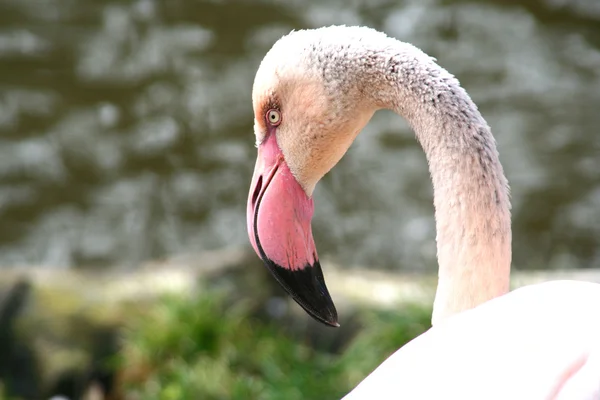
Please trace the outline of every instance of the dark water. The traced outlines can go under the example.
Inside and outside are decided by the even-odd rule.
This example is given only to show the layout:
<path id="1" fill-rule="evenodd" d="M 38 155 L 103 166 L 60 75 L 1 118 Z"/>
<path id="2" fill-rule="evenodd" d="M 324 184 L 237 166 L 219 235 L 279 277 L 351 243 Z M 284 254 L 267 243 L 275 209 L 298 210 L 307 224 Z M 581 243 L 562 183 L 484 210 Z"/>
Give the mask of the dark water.
<path id="1" fill-rule="evenodd" d="M 316 1 L 159 1 L 1 0 L 0 5 L 0 265 L 42 264 L 55 267 L 121 264 L 134 267 L 140 261 L 179 253 L 246 244 L 245 205 L 255 154 L 252 132 L 251 86 L 258 63 L 275 40 L 292 29 L 344 23 L 368 25 L 423 48 L 462 81 L 493 128 L 512 189 L 514 208 L 514 264 L 517 268 L 600 267 L 600 3 L 596 0 L 460 1 L 438 0 Z M 378 113 L 337 168 L 317 187 L 314 230 L 320 254 L 348 264 L 410 269 L 431 268 L 435 265 L 434 227 L 430 184 L 425 159 L 405 122 L 390 112 Z"/>

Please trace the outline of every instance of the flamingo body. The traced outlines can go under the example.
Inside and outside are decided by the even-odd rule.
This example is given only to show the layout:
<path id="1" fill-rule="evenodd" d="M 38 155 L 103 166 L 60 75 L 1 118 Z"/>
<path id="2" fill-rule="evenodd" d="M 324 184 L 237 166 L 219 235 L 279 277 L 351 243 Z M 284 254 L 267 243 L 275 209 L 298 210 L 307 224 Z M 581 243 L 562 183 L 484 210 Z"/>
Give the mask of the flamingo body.
<path id="1" fill-rule="evenodd" d="M 446 319 L 395 352 L 350 393 L 343 400 L 392 399 L 423 400 L 427 399 L 496 400 L 600 400 L 600 284 L 572 281 L 555 281 L 527 286 Z"/>

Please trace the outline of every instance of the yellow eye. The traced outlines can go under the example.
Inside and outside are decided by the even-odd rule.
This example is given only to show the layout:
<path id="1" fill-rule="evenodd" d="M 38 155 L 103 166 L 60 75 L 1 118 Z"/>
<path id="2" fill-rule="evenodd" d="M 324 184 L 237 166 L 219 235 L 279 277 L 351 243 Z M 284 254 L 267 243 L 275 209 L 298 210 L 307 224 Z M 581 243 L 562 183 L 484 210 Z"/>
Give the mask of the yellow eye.
<path id="1" fill-rule="evenodd" d="M 276 126 L 280 124 L 281 120 L 281 112 L 275 109 L 272 109 L 267 112 L 266 116 L 267 120 L 271 125 Z"/>

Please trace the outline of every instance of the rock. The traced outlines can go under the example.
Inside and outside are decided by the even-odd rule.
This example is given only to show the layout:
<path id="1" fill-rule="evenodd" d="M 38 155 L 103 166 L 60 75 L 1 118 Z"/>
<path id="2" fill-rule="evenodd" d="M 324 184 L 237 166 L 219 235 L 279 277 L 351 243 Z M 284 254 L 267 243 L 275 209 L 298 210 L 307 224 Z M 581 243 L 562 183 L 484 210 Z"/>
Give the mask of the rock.
<path id="1" fill-rule="evenodd" d="M 23 312 L 24 306 L 28 299 L 32 288 L 24 279 L 9 283 L 3 281 L 3 286 L 0 291 L 0 378 L 4 387 L 8 392 L 17 393 L 26 398 L 34 398 L 38 391 L 39 383 L 35 366 L 34 355 L 31 348 L 27 345 L 27 341 L 19 336 L 16 327 Z"/>

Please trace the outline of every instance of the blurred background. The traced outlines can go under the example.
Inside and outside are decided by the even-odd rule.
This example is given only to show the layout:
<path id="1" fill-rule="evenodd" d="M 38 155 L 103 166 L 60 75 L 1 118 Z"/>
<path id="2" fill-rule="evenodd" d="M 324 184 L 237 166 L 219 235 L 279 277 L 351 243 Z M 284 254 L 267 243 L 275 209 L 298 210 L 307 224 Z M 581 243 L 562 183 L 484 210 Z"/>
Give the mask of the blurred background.
<path id="1" fill-rule="evenodd" d="M 365 311 L 345 330 L 323 330 L 298 314 L 292 329 L 272 326 L 272 298 L 255 290 L 271 283 L 248 248 L 244 211 L 255 157 L 251 87 L 258 64 L 275 40 L 292 30 L 336 24 L 367 25 L 421 48 L 461 80 L 491 126 L 513 194 L 513 269 L 518 270 L 600 269 L 600 3 L 596 0 L 416 0 L 242 1 L 140 0 L 136 1 L 0 0 L 0 281 L 0 337 L 12 341 L 0 342 L 0 379 L 6 398 L 37 399 L 59 394 L 75 398 L 297 398 L 330 399 L 345 393 L 393 349 L 428 327 L 428 304 L 418 311 L 409 307 L 400 322 L 382 311 Z M 313 232 L 321 257 L 349 274 L 371 269 L 400 273 L 435 274 L 435 235 L 431 187 L 425 158 L 406 123 L 391 112 L 378 112 L 337 167 L 316 187 Z M 219 259 L 243 267 L 196 287 L 192 296 L 160 298 L 140 308 L 138 298 L 114 307 L 108 318 L 102 302 L 115 295 L 103 293 L 96 299 L 64 296 L 73 287 L 56 289 L 49 282 L 72 282 L 77 289 L 96 293 L 87 284 L 136 281 L 139 270 L 175 259 L 179 268 L 208 264 L 218 269 Z M 80 352 L 62 364 L 48 364 L 47 355 L 69 350 L 76 342 Z M 276 339 L 285 350 L 271 346 L 255 356 L 230 355 Z M 85 313 L 80 305 L 91 301 L 102 316 L 99 322 Z M 209 292 L 209 288 L 234 287 L 238 297 Z M 265 277 L 262 283 L 246 285 L 253 275 Z M 243 337 L 228 337 L 229 328 L 245 333 Z M 231 262 L 231 254 L 241 249 L 245 254 Z M 384 342 L 390 345 L 374 352 L 372 346 Z M 367 362 L 360 349 L 375 354 Z M 284 298 L 278 288 L 269 286 L 276 297 Z M 44 308 L 51 306 L 61 311 L 56 316 Z"/>

